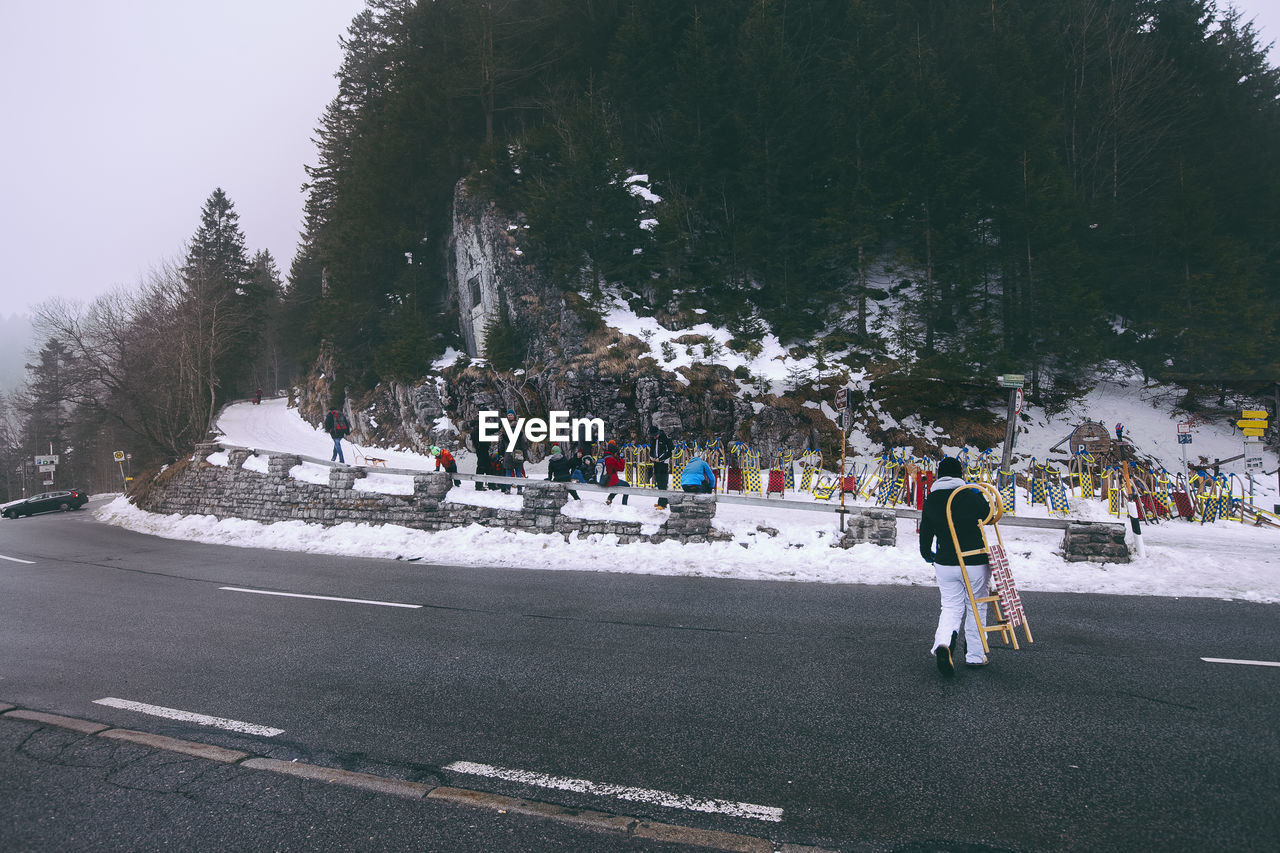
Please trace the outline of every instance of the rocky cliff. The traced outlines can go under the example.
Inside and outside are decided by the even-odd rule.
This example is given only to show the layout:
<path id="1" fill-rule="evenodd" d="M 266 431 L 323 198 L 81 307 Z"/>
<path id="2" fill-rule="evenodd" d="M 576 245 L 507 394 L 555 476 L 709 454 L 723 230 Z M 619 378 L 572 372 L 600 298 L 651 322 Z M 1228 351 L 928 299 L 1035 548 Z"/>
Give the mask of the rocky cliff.
<path id="1" fill-rule="evenodd" d="M 652 423 L 677 438 L 743 440 L 760 449 L 822 447 L 835 451 L 840 433 L 819 410 L 763 398 L 748 400 L 738 394 L 738 385 L 728 368 L 710 362 L 683 369 L 680 377 L 662 369 L 640 340 L 607 328 L 585 298 L 559 286 L 526 260 L 517 240 L 523 224 L 488 201 L 474 197 L 462 181 L 455 190 L 452 234 L 446 255 L 449 285 L 446 307 L 456 319 L 467 356 L 410 385 L 388 382 L 358 399 L 345 399 L 357 443 L 382 443 L 422 449 L 433 444 L 454 445 L 481 411 L 514 409 L 521 416 L 545 417 L 549 411 L 568 411 L 572 417 L 599 417 L 606 423 L 609 439 L 644 440 Z M 323 354 L 306 382 L 298 390 L 298 405 L 304 417 L 319 424 L 342 382 L 341 366 Z M 496 317 L 505 316 L 525 352 L 523 369 L 498 371 L 483 362 L 486 335 Z"/>

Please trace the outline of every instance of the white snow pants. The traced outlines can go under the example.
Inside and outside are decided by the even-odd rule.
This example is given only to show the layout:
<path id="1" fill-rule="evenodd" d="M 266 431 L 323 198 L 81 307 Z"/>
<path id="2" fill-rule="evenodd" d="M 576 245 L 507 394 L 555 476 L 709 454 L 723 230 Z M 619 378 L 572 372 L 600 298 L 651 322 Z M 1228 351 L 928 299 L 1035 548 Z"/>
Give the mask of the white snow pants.
<path id="1" fill-rule="evenodd" d="M 931 653 L 939 646 L 949 646 L 953 632 L 958 632 L 963 625 L 966 641 L 966 663 L 982 663 L 985 659 L 980 631 L 970 613 L 969 601 L 960 567 L 934 563 L 940 593 L 941 607 Z M 989 566 L 985 562 L 966 566 L 975 599 L 988 596 L 989 576 Z M 978 604 L 983 626 L 987 624 L 989 608 L 988 604 Z"/>

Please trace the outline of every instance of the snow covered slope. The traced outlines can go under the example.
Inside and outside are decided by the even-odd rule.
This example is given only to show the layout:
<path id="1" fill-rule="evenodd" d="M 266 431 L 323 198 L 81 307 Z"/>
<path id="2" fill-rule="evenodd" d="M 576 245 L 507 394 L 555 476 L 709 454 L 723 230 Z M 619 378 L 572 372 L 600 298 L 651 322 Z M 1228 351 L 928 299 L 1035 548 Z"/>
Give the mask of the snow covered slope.
<path id="1" fill-rule="evenodd" d="M 932 569 L 919 558 L 914 521 L 900 519 L 898 545 L 892 549 L 863 544 L 847 551 L 830 547 L 839 534 L 836 516 L 771 506 L 720 505 L 716 525 L 734 535 L 733 542 L 697 545 L 675 543 L 618 545 L 612 536 L 593 536 L 566 542 L 559 536 L 518 533 L 477 527 L 430 533 L 395 527 L 347 524 L 327 528 L 296 522 L 272 524 L 198 517 L 162 516 L 142 512 L 120 498 L 98 512 L 103 520 L 155 535 L 215 543 L 354 556 L 436 561 L 443 559 L 452 564 L 816 582 L 933 585 Z M 1147 556 L 1128 565 L 1065 563 L 1059 553 L 1061 531 L 1001 527 L 1015 575 L 1022 590 L 1232 598 L 1280 603 L 1280 532 L 1224 522 L 1206 525 L 1175 521 L 1144 528 Z M 328 458 L 332 440 L 300 419 L 281 399 L 229 407 L 218 424 L 228 443 Z M 603 490 L 585 486 L 580 503 L 570 502 L 564 512 L 585 517 L 628 518 L 654 529 L 664 517 L 647 499 L 634 497 L 629 506 L 605 506 Z M 497 492 L 476 492 L 466 483 L 450 493 L 450 499 L 517 508 L 522 498 Z M 434 463 L 418 454 L 378 450 L 392 467 L 429 471 Z M 1143 403 L 1139 398 L 1116 418 L 1138 425 Z M 373 489 L 400 490 L 393 475 L 384 475 L 367 485 Z M 531 477 L 545 476 L 545 466 L 532 466 Z M 1057 427 L 1045 424 L 1044 431 L 1058 441 Z M 464 456 L 459 467 L 473 471 L 473 460 Z M 1026 600 L 1034 620 L 1034 596 Z"/>

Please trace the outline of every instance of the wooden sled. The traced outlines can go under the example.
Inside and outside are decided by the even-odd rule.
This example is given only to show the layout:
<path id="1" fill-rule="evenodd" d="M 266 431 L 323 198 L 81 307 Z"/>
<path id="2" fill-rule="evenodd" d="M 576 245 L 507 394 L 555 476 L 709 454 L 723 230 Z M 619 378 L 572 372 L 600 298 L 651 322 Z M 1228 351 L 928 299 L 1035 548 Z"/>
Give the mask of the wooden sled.
<path id="1" fill-rule="evenodd" d="M 1020 648 L 1014 628 L 1022 627 L 1027 644 L 1034 641 L 1009 565 L 998 523 L 1003 514 L 1003 506 L 998 489 L 986 482 L 957 487 L 949 497 L 946 507 L 947 522 L 958 557 L 975 624 L 979 627 L 984 653 L 991 651 L 986 634 L 997 633 L 1016 650 Z M 984 548 L 962 552 L 951 513 L 951 505 L 957 494 L 966 489 L 977 489 L 983 492 L 991 509 L 986 519 L 981 522 L 979 529 L 982 536 Z M 975 597 L 964 558 L 985 555 L 991 570 L 991 594 L 979 599 Z M 991 625 L 983 624 L 979 611 L 979 604 L 991 604 L 995 617 Z M 996 532 L 996 543 L 992 544 L 985 532 L 988 525 Z"/>

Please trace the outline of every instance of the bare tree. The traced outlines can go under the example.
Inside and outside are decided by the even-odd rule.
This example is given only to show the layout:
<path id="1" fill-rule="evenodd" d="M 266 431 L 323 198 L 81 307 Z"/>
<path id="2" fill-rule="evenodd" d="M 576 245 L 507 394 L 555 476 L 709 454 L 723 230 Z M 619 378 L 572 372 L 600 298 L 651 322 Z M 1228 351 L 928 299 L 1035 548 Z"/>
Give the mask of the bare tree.
<path id="1" fill-rule="evenodd" d="M 153 272 L 138 292 L 113 291 L 84 306 L 53 299 L 37 307 L 34 326 L 43 338 L 59 340 L 71 351 L 75 374 L 73 404 L 96 416 L 114 421 L 145 441 L 148 446 L 169 456 L 183 455 L 206 434 L 214 403 L 210 390 L 209 355 L 217 351 L 217 306 L 191 299 L 179 270 L 169 264 Z"/>

